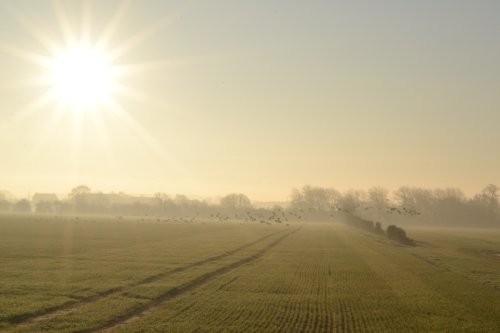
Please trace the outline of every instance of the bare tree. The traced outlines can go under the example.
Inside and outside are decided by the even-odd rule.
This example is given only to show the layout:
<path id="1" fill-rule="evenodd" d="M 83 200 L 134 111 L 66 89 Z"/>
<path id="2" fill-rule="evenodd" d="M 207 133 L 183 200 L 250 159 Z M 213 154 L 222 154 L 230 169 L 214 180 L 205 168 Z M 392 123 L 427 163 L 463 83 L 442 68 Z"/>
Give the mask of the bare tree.
<path id="1" fill-rule="evenodd" d="M 330 188 L 315 187 L 307 185 L 300 190 L 296 189 L 292 189 L 291 200 L 291 208 L 295 210 L 302 210 L 310 212 L 327 212 L 331 210 L 331 208 L 335 206 L 341 198 L 341 194 L 337 190 Z"/>
<path id="2" fill-rule="evenodd" d="M 500 188 L 496 185 L 492 184 L 488 184 L 482 191 L 479 195 L 480 196 L 480 200 L 488 209 L 492 211 L 496 211 L 499 207 L 499 194 Z"/>
<path id="3" fill-rule="evenodd" d="M 339 203 L 339 209 L 344 212 L 356 215 L 358 214 L 361 207 L 365 198 L 365 192 L 357 190 L 350 190 L 345 193 Z"/>
<path id="4" fill-rule="evenodd" d="M 232 209 L 251 208 L 252 208 L 252 205 L 250 199 L 245 195 L 241 193 L 232 193 L 234 194 L 229 194 L 222 198 L 220 203 L 222 208 Z"/>
<path id="5" fill-rule="evenodd" d="M 13 211 L 19 213 L 31 213 L 31 206 L 30 202 L 26 199 L 23 199 L 16 202 L 13 207 Z"/>
<path id="6" fill-rule="evenodd" d="M 74 198 L 75 197 L 83 194 L 87 194 L 91 192 L 91 190 L 88 186 L 84 185 L 80 185 L 75 187 L 71 190 L 71 191 L 69 195 L 70 198 Z"/>
<path id="7" fill-rule="evenodd" d="M 374 207 L 373 208 L 378 210 L 385 211 L 388 205 L 389 205 L 389 201 L 388 197 L 389 191 L 381 187 L 372 187 L 372 188 L 368 190 L 368 196 L 370 203 L 370 205 Z"/>

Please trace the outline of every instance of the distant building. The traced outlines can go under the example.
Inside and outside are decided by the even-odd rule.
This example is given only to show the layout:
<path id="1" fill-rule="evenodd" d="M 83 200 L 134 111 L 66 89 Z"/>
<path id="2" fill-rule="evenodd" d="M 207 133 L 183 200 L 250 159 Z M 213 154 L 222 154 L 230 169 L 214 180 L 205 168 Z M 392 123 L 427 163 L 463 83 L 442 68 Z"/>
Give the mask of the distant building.
<path id="1" fill-rule="evenodd" d="M 32 203 L 35 205 L 41 202 L 54 202 L 58 201 L 58 198 L 56 194 L 52 193 L 35 193 L 32 198 Z"/>

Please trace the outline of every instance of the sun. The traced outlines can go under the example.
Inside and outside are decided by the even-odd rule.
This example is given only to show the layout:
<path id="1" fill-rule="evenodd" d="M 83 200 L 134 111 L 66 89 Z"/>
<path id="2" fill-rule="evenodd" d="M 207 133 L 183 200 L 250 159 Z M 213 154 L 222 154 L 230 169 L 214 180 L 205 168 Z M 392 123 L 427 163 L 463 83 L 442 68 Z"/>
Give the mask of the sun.
<path id="1" fill-rule="evenodd" d="M 183 59 L 164 59 L 135 63 L 126 62 L 127 54 L 137 48 L 150 37 L 163 30 L 167 20 L 152 22 L 133 34 L 129 35 L 118 44 L 113 41 L 119 38 L 120 27 L 131 5 L 131 1 L 123 1 L 114 13 L 105 21 L 102 28 L 94 26 L 92 6 L 90 1 L 81 2 L 81 7 L 64 5 L 62 0 L 53 0 L 52 6 L 59 29 L 51 32 L 36 24 L 23 12 L 9 5 L 9 12 L 39 45 L 43 47 L 43 51 L 26 49 L 0 41 L 0 52 L 5 52 L 36 66 L 31 77 L 19 78 L 13 86 L 18 88 L 37 87 L 39 92 L 23 109 L 18 111 L 16 119 L 21 118 L 36 112 L 51 112 L 50 126 L 59 122 L 66 113 L 75 117 L 75 125 L 86 120 L 98 121 L 108 115 L 112 115 L 131 123 L 136 129 L 140 127 L 124 105 L 137 102 L 164 108 L 170 107 L 162 98 L 158 98 L 132 86 L 134 77 L 152 71 L 157 72 L 172 68 L 178 65 L 183 66 L 190 61 Z M 81 13 L 80 22 L 70 19 L 67 9 Z M 61 36 L 54 37 L 54 33 Z"/>
<path id="2" fill-rule="evenodd" d="M 112 64 L 105 52 L 89 45 L 81 44 L 60 51 L 49 61 L 49 81 L 54 94 L 60 102 L 71 107 L 76 110 L 84 110 L 90 108 L 94 108 L 101 103 L 111 97 L 111 89 L 113 85 L 112 70 Z"/>
<path id="3" fill-rule="evenodd" d="M 44 122 L 40 124 L 40 135 L 37 146 L 42 152 L 51 138 L 58 137 L 58 128 L 69 127 L 67 141 L 72 162 L 69 172 L 75 177 L 79 176 L 81 147 L 85 146 L 87 137 L 93 140 L 97 136 L 108 149 L 110 158 L 114 156 L 111 130 L 123 127 L 130 131 L 131 137 L 143 143 L 151 152 L 173 165 L 177 165 L 176 159 L 142 125 L 137 117 L 141 107 L 147 107 L 164 112 L 172 112 L 171 104 L 134 86 L 150 76 L 145 73 L 152 72 L 157 73 L 178 66 L 184 66 L 193 60 L 182 58 L 163 58 L 131 63 L 127 61 L 129 53 L 142 48 L 142 44 L 151 37 L 163 31 L 167 22 L 163 17 L 160 21 L 151 22 L 134 33 L 126 35 L 120 34 L 120 28 L 133 2 L 126 0 L 99 26 L 95 24 L 91 1 L 71 2 L 55 0 L 52 3 L 55 21 L 58 27 L 52 31 L 43 25 L 37 24 L 23 11 L 8 5 L 9 12 L 35 43 L 33 48 L 26 49 L 0 40 L 0 52 L 8 54 L 31 65 L 32 74 L 25 77 L 14 78 L 5 86 L 34 93 L 19 110 L 12 115 L 12 122 L 21 122 L 36 114 L 43 115 Z M 68 15 L 68 10 L 81 15 L 80 20 L 75 20 L 76 16 Z M 139 75 L 141 80 L 134 81 Z"/>

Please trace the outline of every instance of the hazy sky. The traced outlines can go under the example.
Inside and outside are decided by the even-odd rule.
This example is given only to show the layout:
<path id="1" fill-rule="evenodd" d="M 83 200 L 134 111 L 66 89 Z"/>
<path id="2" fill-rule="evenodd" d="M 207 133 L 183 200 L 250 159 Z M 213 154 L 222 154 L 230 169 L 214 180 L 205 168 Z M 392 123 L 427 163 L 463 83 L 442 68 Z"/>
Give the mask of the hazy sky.
<path id="1" fill-rule="evenodd" d="M 50 58 L 50 53 L 34 35 L 44 33 L 63 48 L 68 25 L 77 36 L 90 21 L 90 41 L 95 41 L 122 5 L 122 1 L 63 2 L 25 1 L 0 1 L 0 187 L 24 196 L 33 191 L 65 193 L 81 182 L 96 190 L 141 193 L 167 192 L 200 195 L 222 195 L 233 191 L 246 193 L 254 200 L 286 200 L 291 188 L 308 184 L 334 187 L 341 190 L 379 185 L 392 189 L 404 184 L 427 187 L 459 186 L 470 195 L 491 182 L 500 184 L 500 1 L 332 1 L 162 1 L 144 0 L 132 2 L 109 42 L 109 50 L 134 41 L 111 65 L 154 63 L 118 80 L 132 89 L 127 93 L 113 95 L 113 99 L 125 109 L 119 114 L 101 105 L 97 111 L 80 113 L 57 107 L 58 102 L 32 104 L 51 87 L 24 84 L 47 70 L 29 61 L 26 51 Z"/>

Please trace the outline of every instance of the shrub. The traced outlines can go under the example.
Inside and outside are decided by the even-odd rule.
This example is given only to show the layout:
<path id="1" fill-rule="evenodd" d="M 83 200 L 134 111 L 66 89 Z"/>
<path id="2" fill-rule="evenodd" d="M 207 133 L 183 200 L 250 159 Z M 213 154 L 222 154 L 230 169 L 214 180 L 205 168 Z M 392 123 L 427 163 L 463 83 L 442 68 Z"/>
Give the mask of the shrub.
<path id="1" fill-rule="evenodd" d="M 376 234 L 382 234 L 380 235 L 384 234 L 384 232 L 381 226 L 381 223 L 380 222 L 376 222 L 375 224 L 374 231 Z"/>
<path id="2" fill-rule="evenodd" d="M 411 239 L 408 238 L 405 231 L 401 228 L 394 225 L 389 225 L 386 232 L 388 238 L 402 243 L 408 245 L 415 245 L 415 242 Z"/>

